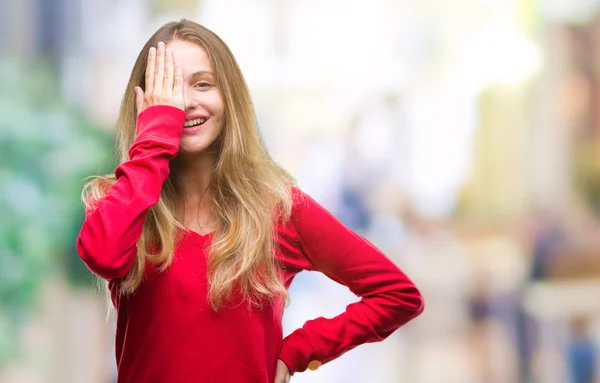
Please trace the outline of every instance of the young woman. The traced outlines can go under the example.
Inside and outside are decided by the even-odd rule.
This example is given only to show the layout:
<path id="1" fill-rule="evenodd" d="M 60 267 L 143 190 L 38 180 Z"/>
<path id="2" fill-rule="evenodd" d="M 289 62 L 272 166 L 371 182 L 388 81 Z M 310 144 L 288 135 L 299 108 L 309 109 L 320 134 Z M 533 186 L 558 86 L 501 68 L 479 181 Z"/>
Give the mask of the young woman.
<path id="1" fill-rule="evenodd" d="M 117 313 L 116 352 L 119 383 L 239 382 L 258 383 L 286 383 L 294 373 L 316 368 L 361 344 L 382 340 L 423 311 L 422 297 L 408 277 L 371 244 L 348 229 L 311 198 L 296 187 L 291 177 L 270 158 L 260 138 L 248 89 L 232 53 L 216 34 L 193 22 L 185 20 L 164 25 L 148 41 L 137 58 L 123 98 L 118 125 L 118 142 L 122 161 L 113 174 L 94 178 L 85 188 L 86 217 L 76 245 L 83 261 L 92 272 L 106 281 Z M 282 340 L 282 318 L 288 289 L 295 275 L 304 270 L 316 270 L 349 287 L 362 300 L 347 307 L 346 311 L 333 319 L 316 318 Z"/>

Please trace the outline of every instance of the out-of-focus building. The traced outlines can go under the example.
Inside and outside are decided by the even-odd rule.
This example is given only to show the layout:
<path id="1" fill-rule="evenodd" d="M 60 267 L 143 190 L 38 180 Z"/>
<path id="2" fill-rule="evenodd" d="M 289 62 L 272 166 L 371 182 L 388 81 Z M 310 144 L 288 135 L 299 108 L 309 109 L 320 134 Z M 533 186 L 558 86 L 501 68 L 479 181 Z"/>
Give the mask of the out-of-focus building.
<path id="1" fill-rule="evenodd" d="M 600 246 L 591 208 L 600 201 L 600 119 L 597 110 L 600 9 L 596 1 L 570 0 L 401 0 L 128 0 L 24 0 L 0 3 L 0 51 L 27 60 L 48 59 L 61 80 L 61 96 L 88 111 L 109 131 L 113 128 L 131 67 L 144 42 L 163 22 L 185 18 L 196 20 L 217 32 L 232 49 L 252 90 L 261 130 L 274 157 L 297 176 L 301 186 L 331 210 L 358 226 L 413 278 L 425 295 L 426 310 L 422 317 L 381 344 L 361 347 L 316 371 L 294 376 L 294 382 L 345 382 L 524 383 L 527 373 L 546 383 L 569 381 L 567 363 L 560 353 L 570 335 L 571 313 L 590 315 L 590 332 L 597 334 L 596 284 L 587 281 L 600 275 L 598 263 L 591 262 Z M 105 383 L 114 378 L 113 327 L 105 322 L 101 296 L 92 291 L 76 291 L 55 278 L 44 291 L 39 317 L 22 330 L 26 357 L 0 374 L 0 381 L 17 382 Z M 356 297 L 323 277 L 301 274 L 292 287 L 292 303 L 284 323 L 287 333 L 316 315 L 334 316 Z M 571 240 L 548 265 L 548 279 L 532 278 L 535 242 L 523 228 L 535 209 L 562 220 L 571 232 L 588 233 Z M 476 234 L 461 232 L 464 221 L 477 227 Z M 585 334 L 585 322 L 576 320 L 571 327 Z M 523 332 L 535 339 L 520 350 Z M 521 355 L 533 356 L 527 369 L 522 366 Z M 57 344 L 66 345 L 63 353 L 55 353 Z M 343 214 L 350 204 L 356 214 Z"/>

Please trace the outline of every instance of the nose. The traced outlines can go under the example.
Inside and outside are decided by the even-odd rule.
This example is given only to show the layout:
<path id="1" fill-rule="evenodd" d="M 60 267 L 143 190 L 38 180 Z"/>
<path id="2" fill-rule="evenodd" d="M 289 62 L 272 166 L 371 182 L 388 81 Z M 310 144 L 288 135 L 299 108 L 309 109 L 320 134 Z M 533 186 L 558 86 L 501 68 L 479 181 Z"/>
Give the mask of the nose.
<path id="1" fill-rule="evenodd" d="M 184 86 L 183 90 L 184 102 L 184 106 L 185 110 L 188 114 L 192 111 L 197 107 L 197 102 L 195 97 L 194 96 L 193 88 L 188 86 Z"/>

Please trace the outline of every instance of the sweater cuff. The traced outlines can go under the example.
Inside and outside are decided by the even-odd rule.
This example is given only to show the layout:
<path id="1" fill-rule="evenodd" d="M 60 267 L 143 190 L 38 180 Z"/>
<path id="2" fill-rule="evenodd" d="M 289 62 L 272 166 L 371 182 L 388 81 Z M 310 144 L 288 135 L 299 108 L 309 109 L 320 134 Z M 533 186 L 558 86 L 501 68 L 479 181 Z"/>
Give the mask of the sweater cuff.
<path id="1" fill-rule="evenodd" d="M 155 105 L 147 108 L 137 117 L 136 132 L 136 138 L 143 137 L 155 137 L 164 139 L 178 143 L 181 137 L 186 117 L 186 112 L 176 107 L 165 105 Z"/>
<path id="2" fill-rule="evenodd" d="M 315 351 L 312 345 L 307 339 L 297 331 L 289 335 L 283 339 L 278 358 L 282 360 L 286 364 L 292 376 L 296 372 L 302 372 L 306 370 L 309 365 L 317 367 L 310 369 L 315 369 L 322 364 L 320 361 L 312 360 Z"/>

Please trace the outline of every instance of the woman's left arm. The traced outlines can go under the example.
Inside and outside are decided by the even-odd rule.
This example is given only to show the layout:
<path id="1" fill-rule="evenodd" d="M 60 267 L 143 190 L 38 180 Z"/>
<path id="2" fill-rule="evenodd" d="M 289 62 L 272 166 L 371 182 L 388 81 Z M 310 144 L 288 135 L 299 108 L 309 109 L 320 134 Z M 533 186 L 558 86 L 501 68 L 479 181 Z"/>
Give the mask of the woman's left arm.
<path id="1" fill-rule="evenodd" d="M 313 369 L 336 358 L 359 345 L 365 343 L 381 341 L 403 325 L 423 312 L 423 300 L 421 294 L 407 276 L 379 250 L 369 242 L 346 227 L 330 213 L 310 197 L 300 191 L 296 191 L 297 200 L 290 223 L 297 235 L 298 244 L 307 262 L 307 269 L 319 271 L 336 281 L 346 286 L 356 295 L 362 298 L 361 301 L 348 305 L 344 313 L 330 319 L 321 317 L 306 322 L 303 327 L 293 332 L 283 340 L 279 357 L 288 367 L 291 373 L 302 372 L 308 368 Z"/>

